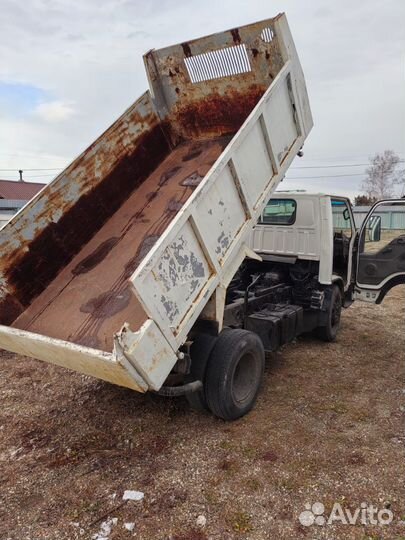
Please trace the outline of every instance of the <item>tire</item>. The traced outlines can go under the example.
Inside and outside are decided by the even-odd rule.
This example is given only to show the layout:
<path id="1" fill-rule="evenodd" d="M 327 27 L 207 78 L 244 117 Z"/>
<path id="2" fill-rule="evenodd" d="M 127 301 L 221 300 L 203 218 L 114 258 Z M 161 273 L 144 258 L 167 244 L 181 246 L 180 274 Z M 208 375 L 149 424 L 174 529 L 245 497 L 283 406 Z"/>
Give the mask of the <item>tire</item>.
<path id="1" fill-rule="evenodd" d="M 205 394 L 208 407 L 214 415 L 225 420 L 234 420 L 248 413 L 254 405 L 263 379 L 265 360 L 265 354 L 262 342 L 258 336 L 252 332 L 238 329 L 229 330 L 220 334 L 210 356 L 205 379 Z"/>
<path id="2" fill-rule="evenodd" d="M 331 342 L 335 341 L 340 327 L 342 304 L 342 295 L 340 289 L 337 285 L 332 285 L 331 292 L 326 315 L 326 325 L 317 328 L 317 334 L 319 338 L 326 342 Z"/>
<path id="3" fill-rule="evenodd" d="M 210 354 L 218 338 L 207 334 L 199 334 L 193 342 L 190 350 L 191 360 L 191 368 L 190 373 L 186 378 L 185 382 L 191 382 L 199 379 L 204 385 L 206 370 Z M 191 408 L 199 412 L 209 411 L 205 395 L 205 390 L 203 386 L 203 389 L 186 395 L 186 398 Z"/>

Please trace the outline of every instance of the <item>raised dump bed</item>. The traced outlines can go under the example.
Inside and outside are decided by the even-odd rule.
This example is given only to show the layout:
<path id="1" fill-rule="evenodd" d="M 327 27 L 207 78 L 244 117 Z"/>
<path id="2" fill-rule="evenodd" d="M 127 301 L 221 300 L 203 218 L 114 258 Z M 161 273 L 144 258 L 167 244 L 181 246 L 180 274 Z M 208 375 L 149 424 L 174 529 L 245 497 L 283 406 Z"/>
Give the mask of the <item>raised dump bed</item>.
<path id="1" fill-rule="evenodd" d="M 178 352 L 197 320 L 216 321 L 220 330 L 222 323 L 224 290 L 244 258 L 251 254 L 246 243 L 259 214 L 302 145 L 312 125 L 304 79 L 284 14 L 275 18 L 148 53 L 144 56 L 150 87 L 105 133 L 9 222 L 0 232 L 0 347 L 68 367 L 140 391 L 160 389 L 179 357 Z"/>
<path id="2" fill-rule="evenodd" d="M 128 280 L 150 249 L 165 231 L 172 220 L 221 153 L 229 138 L 224 137 L 205 141 L 180 143 L 128 198 L 80 250 L 49 285 L 13 323 L 15 327 L 107 351 L 113 351 L 113 335 L 127 321 L 131 321 L 131 329 L 138 330 L 148 317 L 139 301 L 132 291 Z"/>

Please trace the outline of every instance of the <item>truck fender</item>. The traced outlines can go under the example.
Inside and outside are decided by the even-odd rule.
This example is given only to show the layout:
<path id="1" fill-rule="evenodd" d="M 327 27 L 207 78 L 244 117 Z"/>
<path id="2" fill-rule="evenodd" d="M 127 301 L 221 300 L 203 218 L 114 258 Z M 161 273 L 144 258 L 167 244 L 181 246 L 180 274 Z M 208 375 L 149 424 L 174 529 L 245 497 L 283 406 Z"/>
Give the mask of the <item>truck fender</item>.
<path id="1" fill-rule="evenodd" d="M 335 284 L 339 286 L 342 296 L 343 297 L 345 296 L 344 283 L 343 278 L 339 276 L 335 275 L 333 275 L 332 278 L 332 284 Z"/>

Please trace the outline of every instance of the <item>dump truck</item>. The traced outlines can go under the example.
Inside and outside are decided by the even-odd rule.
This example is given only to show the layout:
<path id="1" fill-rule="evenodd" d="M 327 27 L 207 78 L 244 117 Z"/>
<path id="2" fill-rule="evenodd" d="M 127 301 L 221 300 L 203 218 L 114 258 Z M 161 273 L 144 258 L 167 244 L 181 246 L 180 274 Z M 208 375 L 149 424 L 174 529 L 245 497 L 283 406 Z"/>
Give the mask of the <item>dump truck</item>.
<path id="1" fill-rule="evenodd" d="M 167 396 L 185 395 L 194 409 L 207 410 L 228 421 L 241 417 L 253 407 L 263 378 L 265 351 L 273 351 L 309 330 L 328 342 L 336 339 L 342 309 L 357 299 L 380 303 L 391 288 L 405 282 L 405 200 L 380 201 L 357 231 L 349 199 L 334 195 L 275 191 L 313 126 L 304 77 L 284 13 L 274 18 L 147 53 L 144 57 L 150 88 L 112 126 L 28 204 L 0 232 L 0 347 L 71 369 L 141 392 L 152 391 Z"/>
<path id="2" fill-rule="evenodd" d="M 149 52 L 143 56 L 150 88 L 107 130 L 0 230 L 0 348 L 55 364 L 141 392 L 152 391 L 167 395 L 188 394 L 193 405 L 209 408 L 220 417 L 231 419 L 246 413 L 254 404 L 263 370 L 264 352 L 259 336 L 243 328 L 224 328 L 224 317 L 228 288 L 246 258 L 261 259 L 249 246 L 251 232 L 268 201 L 301 148 L 313 124 L 303 73 L 285 15 Z M 203 373 L 213 348 L 227 363 L 211 361 L 215 373 L 208 384 Z M 223 381 L 231 374 L 236 383 L 224 392 Z M 230 350 L 239 352 L 244 361 L 227 358 Z"/>

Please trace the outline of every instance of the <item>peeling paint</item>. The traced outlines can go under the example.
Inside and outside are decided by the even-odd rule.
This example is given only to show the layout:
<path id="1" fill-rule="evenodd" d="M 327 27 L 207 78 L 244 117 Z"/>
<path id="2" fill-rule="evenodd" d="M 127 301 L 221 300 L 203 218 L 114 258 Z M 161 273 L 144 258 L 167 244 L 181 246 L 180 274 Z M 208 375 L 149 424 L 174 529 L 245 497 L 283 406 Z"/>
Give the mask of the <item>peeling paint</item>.
<path id="1" fill-rule="evenodd" d="M 166 313 L 170 321 L 173 321 L 176 316 L 179 312 L 178 306 L 171 300 L 167 299 L 163 294 L 161 297 L 161 302 L 164 307 L 166 311 Z"/>
<path id="2" fill-rule="evenodd" d="M 219 255 L 223 255 L 229 246 L 230 242 L 230 238 L 226 235 L 224 231 L 223 231 L 217 240 L 217 244 L 216 253 Z"/>
<path id="3" fill-rule="evenodd" d="M 193 276 L 200 278 L 203 278 L 205 275 L 204 268 L 202 262 L 197 259 L 193 253 L 191 253 L 190 258 L 190 262 Z"/>
<path id="4" fill-rule="evenodd" d="M 198 186 L 203 179 L 203 175 L 202 177 L 197 171 L 191 175 L 187 177 L 183 180 L 181 181 L 181 185 L 190 187 L 194 187 Z"/>

